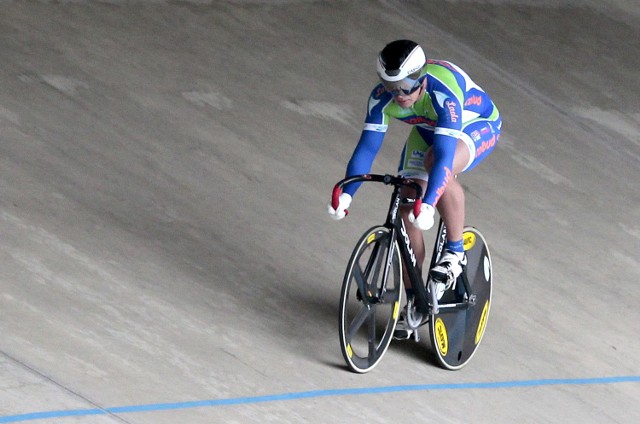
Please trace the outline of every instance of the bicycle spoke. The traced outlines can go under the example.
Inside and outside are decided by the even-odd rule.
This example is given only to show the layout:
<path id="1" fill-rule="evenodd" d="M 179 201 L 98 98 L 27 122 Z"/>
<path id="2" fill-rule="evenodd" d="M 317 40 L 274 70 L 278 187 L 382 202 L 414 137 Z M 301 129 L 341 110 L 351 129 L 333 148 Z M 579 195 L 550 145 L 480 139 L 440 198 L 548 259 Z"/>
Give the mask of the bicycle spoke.
<path id="1" fill-rule="evenodd" d="M 367 294 L 365 277 L 359 264 L 356 263 L 353 269 L 353 276 L 356 281 L 356 284 L 360 292 L 360 294 L 364 302 L 367 304 L 369 303 L 369 297 Z"/>
<path id="2" fill-rule="evenodd" d="M 350 324 L 349 326 L 349 330 L 348 334 L 350 339 L 354 338 L 358 331 L 367 320 L 367 319 L 371 314 L 371 309 L 366 305 L 362 305 L 362 306 L 358 313 Z"/>
<path id="3" fill-rule="evenodd" d="M 370 313 L 368 319 L 368 346 L 370 362 L 377 360 L 377 351 L 376 328 L 376 317 L 375 308 L 373 308 Z"/>
<path id="4" fill-rule="evenodd" d="M 370 286 L 376 286 L 376 282 L 379 281 L 380 276 L 380 272 L 383 264 L 385 262 L 384 259 L 385 257 L 384 252 L 386 249 L 382 248 L 384 249 L 378 249 L 382 251 L 378 251 L 376 257 L 375 255 L 374 270 L 373 276 L 370 278 L 369 283 L 370 281 Z"/>
<path id="5" fill-rule="evenodd" d="M 369 276 L 371 271 L 372 266 L 373 266 L 378 254 L 378 250 L 380 249 L 380 243 L 376 242 L 372 248 L 371 253 L 368 259 L 367 264 L 365 268 L 364 275 Z"/>

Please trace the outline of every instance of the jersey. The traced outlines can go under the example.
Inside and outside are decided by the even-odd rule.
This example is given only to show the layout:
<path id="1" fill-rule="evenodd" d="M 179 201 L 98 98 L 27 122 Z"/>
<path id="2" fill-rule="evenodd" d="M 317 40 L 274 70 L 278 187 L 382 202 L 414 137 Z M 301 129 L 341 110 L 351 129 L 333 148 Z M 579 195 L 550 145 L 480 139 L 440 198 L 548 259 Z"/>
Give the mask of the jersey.
<path id="1" fill-rule="evenodd" d="M 409 108 L 403 108 L 393 101 L 393 97 L 379 84 L 373 89 L 368 100 L 367 114 L 361 136 L 347 167 L 347 176 L 369 173 L 376 155 L 381 148 L 391 117 L 414 126 L 424 140 L 434 151 L 434 164 L 429 174 L 427 188 L 423 201 L 435 207 L 449 180 L 452 176 L 453 161 L 457 143 L 465 126 L 477 120 L 499 120 L 498 110 L 488 95 L 460 68 L 451 62 L 438 60 L 429 60 L 426 67 L 427 85 L 422 96 Z M 353 196 L 360 185 L 356 183 L 345 187 L 344 191 Z"/>

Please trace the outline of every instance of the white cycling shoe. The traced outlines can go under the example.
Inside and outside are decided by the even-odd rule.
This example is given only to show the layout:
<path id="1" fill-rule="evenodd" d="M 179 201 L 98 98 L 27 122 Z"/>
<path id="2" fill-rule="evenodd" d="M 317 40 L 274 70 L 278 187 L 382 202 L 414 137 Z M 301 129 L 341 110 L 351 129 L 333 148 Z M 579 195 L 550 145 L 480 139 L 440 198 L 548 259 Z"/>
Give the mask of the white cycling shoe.
<path id="1" fill-rule="evenodd" d="M 440 300 L 444 294 L 445 291 L 455 287 L 456 280 L 462 272 L 463 266 L 465 266 L 467 261 L 465 253 L 461 257 L 456 253 L 449 250 L 445 250 L 437 264 L 431 269 L 429 274 L 436 284 L 436 295 L 438 300 Z"/>

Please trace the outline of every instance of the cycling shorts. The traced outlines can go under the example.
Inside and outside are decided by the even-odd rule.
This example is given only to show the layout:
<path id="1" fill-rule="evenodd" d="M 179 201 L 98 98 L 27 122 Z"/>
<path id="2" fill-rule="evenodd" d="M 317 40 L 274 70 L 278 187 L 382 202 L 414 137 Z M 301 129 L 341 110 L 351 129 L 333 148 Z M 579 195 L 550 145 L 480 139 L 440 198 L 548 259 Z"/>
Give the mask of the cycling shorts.
<path id="1" fill-rule="evenodd" d="M 502 123 L 500 117 L 496 120 L 477 119 L 464 124 L 462 130 L 460 139 L 464 142 L 470 153 L 468 163 L 461 172 L 468 171 L 476 166 L 493 151 L 498 142 Z M 431 147 L 433 142 L 422 136 L 417 127 L 413 127 L 409 135 L 403 150 L 398 170 L 399 175 L 410 178 L 422 179 L 428 182 L 428 173 L 424 166 L 424 161 L 426 153 Z"/>

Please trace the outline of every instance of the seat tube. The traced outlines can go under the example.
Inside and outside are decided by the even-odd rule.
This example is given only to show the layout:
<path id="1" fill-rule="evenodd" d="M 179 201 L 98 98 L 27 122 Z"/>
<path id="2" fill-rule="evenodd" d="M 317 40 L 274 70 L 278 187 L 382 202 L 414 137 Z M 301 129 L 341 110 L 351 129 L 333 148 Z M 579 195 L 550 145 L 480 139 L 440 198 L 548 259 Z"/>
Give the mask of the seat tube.
<path id="1" fill-rule="evenodd" d="M 430 269 L 434 267 L 442 252 L 444 248 L 446 242 L 447 236 L 446 228 L 442 219 L 440 219 L 436 239 L 434 245 L 433 252 L 430 264 Z"/>

